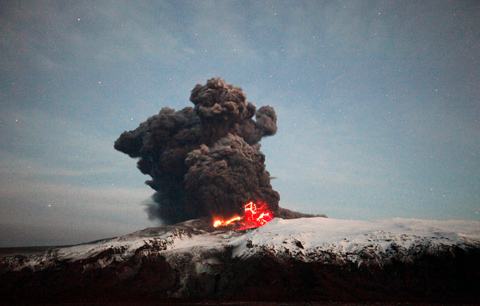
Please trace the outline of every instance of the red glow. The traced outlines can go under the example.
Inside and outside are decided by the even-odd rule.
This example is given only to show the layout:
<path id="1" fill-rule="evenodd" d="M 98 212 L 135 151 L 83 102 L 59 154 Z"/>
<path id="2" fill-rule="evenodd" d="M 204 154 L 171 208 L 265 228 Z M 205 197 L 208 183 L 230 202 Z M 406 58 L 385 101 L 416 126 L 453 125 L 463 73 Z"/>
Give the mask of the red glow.
<path id="1" fill-rule="evenodd" d="M 256 202 L 250 201 L 244 205 L 244 216 L 242 217 L 238 216 L 238 215 L 228 219 L 218 218 L 214 218 L 213 223 L 214 228 L 227 226 L 235 224 L 237 225 L 237 230 L 244 230 L 252 228 L 256 228 L 264 225 L 273 219 L 274 216 L 272 211 L 269 209 L 267 204 L 263 202 Z"/>

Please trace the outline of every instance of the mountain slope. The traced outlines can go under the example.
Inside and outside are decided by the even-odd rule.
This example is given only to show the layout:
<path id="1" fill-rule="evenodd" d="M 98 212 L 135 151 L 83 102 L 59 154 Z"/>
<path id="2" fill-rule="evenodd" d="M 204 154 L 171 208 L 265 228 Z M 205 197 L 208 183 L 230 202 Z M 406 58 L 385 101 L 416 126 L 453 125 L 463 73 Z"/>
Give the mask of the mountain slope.
<path id="1" fill-rule="evenodd" d="M 134 300 L 207 299 L 262 300 L 299 300 L 446 301 L 479 301 L 476 281 L 480 276 L 480 221 L 442 221 L 407 219 L 396 219 L 373 221 L 344 220 L 325 218 L 307 218 L 287 220 L 276 218 L 265 226 L 251 231 L 213 230 L 205 220 L 193 220 L 172 226 L 145 229 L 125 236 L 64 248 L 52 249 L 42 254 L 7 256 L 0 259 L 0 294 L 10 300 L 27 300 L 33 297 L 46 301 L 57 300 Z"/>

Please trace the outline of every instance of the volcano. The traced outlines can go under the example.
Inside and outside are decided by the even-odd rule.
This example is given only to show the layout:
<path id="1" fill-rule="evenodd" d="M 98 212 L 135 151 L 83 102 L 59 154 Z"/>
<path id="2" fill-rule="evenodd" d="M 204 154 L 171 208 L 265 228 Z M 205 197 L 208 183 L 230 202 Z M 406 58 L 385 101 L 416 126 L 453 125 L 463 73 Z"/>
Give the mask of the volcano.
<path id="1" fill-rule="evenodd" d="M 273 107 L 268 105 L 257 108 L 252 102 L 248 101 L 246 95 L 241 88 L 227 83 L 222 78 L 211 78 L 204 84 L 198 84 L 191 90 L 190 101 L 195 107 L 188 106 L 178 111 L 168 107 L 161 108 L 159 113 L 150 117 L 133 130 L 123 132 L 115 142 L 114 148 L 132 158 L 138 158 L 137 167 L 142 173 L 152 178 L 145 183 L 156 191 L 147 210 L 150 219 L 160 219 L 162 223 L 173 224 L 191 219 L 216 216 L 228 220 L 237 218 L 228 216 L 241 214 L 247 201 L 263 203 L 258 207 L 269 207 L 263 221 L 244 218 L 245 227 L 256 227 L 265 223 L 272 219 L 274 215 L 285 218 L 305 217 L 309 215 L 279 207 L 280 194 L 271 186 L 271 177 L 265 166 L 266 156 L 260 151 L 262 138 L 273 136 L 277 131 L 277 116 Z"/>
<path id="2" fill-rule="evenodd" d="M 247 303 L 263 301 L 288 301 L 292 302 L 323 301 L 394 303 L 402 302 L 415 303 L 435 302 L 450 303 L 479 303 L 478 279 L 480 279 L 480 221 L 441 221 L 410 219 L 393 219 L 373 221 L 345 220 L 315 217 L 285 220 L 277 217 L 259 228 L 247 229 L 212 226 L 212 219 L 195 219 L 173 225 L 149 228 L 124 236 L 67 247 L 53 247 L 27 254 L 21 248 L 4 253 L 0 259 L 0 294 L 2 302 L 13 303 L 32 302 L 136 302 L 192 303 L 201 301 L 207 303 Z"/>

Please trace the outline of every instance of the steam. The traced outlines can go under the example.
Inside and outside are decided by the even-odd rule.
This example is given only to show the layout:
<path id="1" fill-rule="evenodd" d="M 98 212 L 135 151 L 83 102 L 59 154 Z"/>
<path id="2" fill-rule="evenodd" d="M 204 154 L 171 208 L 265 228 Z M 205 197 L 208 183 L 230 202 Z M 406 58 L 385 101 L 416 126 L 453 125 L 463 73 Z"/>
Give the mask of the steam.
<path id="1" fill-rule="evenodd" d="M 158 114 L 149 118 L 134 130 L 125 132 L 116 140 L 114 148 L 134 158 L 139 158 L 137 165 L 139 170 L 153 179 L 145 182 L 156 191 L 147 210 L 150 219 L 160 219 L 167 223 L 174 223 L 198 217 L 218 215 L 229 215 L 242 212 L 245 201 L 252 200 L 260 200 L 266 202 L 274 213 L 279 213 L 279 195 L 271 186 L 269 173 L 265 168 L 265 157 L 260 150 L 259 142 L 263 137 L 274 135 L 277 130 L 275 110 L 269 106 L 264 106 L 258 109 L 248 101 L 241 89 L 226 83 L 221 78 L 212 78 L 204 85 L 197 84 L 192 90 L 190 99 L 194 106 L 177 111 L 168 107 L 162 108 Z"/>

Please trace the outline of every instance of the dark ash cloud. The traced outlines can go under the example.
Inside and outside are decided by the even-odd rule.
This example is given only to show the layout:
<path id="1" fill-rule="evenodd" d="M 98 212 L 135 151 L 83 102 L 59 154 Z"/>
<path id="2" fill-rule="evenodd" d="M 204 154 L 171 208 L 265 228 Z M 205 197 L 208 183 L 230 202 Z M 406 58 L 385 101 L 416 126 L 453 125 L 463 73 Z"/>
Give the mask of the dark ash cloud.
<path id="1" fill-rule="evenodd" d="M 265 157 L 261 151 L 259 142 L 263 137 L 274 135 L 277 130 L 277 119 L 274 109 L 268 105 L 258 109 L 247 100 L 241 88 L 228 84 L 219 78 L 212 78 L 204 85 L 197 84 L 192 90 L 190 99 L 194 106 L 177 111 L 168 107 L 162 108 L 158 114 L 149 118 L 134 130 L 125 132 L 116 140 L 114 148 L 134 158 L 139 158 L 137 165 L 142 173 L 150 175 L 153 179 L 145 182 L 156 191 L 152 198 L 155 202 L 147 208 L 150 218 L 159 219 L 167 223 L 174 223 L 193 218 L 216 215 L 228 215 L 242 212 L 244 203 L 249 200 L 261 200 L 266 202 L 276 215 L 297 216 L 294 212 L 279 209 L 279 195 L 271 186 L 269 173 L 265 168 Z"/>

